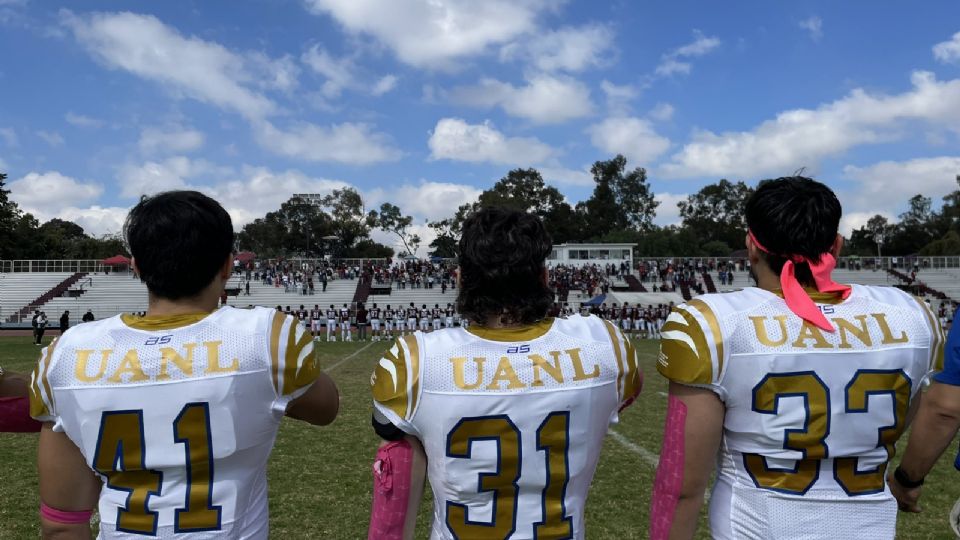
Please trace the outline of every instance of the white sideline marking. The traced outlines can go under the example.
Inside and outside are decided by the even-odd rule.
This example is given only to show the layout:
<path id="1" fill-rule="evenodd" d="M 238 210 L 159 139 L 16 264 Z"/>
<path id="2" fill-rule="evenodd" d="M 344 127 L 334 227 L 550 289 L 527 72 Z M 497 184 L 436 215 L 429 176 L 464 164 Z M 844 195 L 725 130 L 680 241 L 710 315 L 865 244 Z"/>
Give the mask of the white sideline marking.
<path id="1" fill-rule="evenodd" d="M 371 346 L 376 342 L 371 341 L 366 345 L 333 365 L 329 368 L 324 371 L 326 372 L 331 372 L 341 365 L 353 358 Z"/>
<path id="2" fill-rule="evenodd" d="M 659 391 L 657 392 L 660 396 L 667 397 L 670 395 L 666 392 Z"/>
<path id="3" fill-rule="evenodd" d="M 648 450 L 636 444 L 618 432 L 611 429 L 609 433 L 616 441 L 629 450 L 637 454 L 648 464 L 653 467 L 657 466 L 659 462 L 659 455 Z"/>

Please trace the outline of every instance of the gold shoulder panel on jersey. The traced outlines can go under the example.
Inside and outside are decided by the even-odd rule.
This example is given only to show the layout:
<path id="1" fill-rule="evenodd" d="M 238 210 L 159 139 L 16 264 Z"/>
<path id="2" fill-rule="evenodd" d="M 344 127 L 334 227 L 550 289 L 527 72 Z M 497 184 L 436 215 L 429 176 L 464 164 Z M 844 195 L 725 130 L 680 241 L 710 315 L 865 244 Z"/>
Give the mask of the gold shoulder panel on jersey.
<path id="1" fill-rule="evenodd" d="M 712 338 L 712 343 L 716 349 L 716 356 L 718 364 L 718 374 L 723 372 L 724 356 L 724 339 L 720 327 L 719 320 L 711 307 L 707 303 L 700 299 L 693 299 L 686 304 L 696 309 L 707 322 Z"/>
<path id="2" fill-rule="evenodd" d="M 55 338 L 42 354 L 35 367 L 32 373 L 29 396 L 30 406 L 30 415 L 34 418 L 41 418 L 50 416 L 55 409 L 52 390 L 48 380 L 48 373 L 57 341 Z"/>
<path id="3" fill-rule="evenodd" d="M 409 411 L 411 416 L 416 410 L 418 399 L 419 399 L 420 379 L 419 375 L 420 371 L 420 355 L 418 342 L 415 335 L 408 335 L 403 338 L 409 354 L 412 381 L 411 402 Z"/>
<path id="4" fill-rule="evenodd" d="M 635 348 L 632 344 L 615 325 L 608 321 L 604 320 L 605 326 L 610 337 L 618 367 L 618 373 L 617 386 L 621 403 L 634 398 L 640 391 L 641 380 L 640 375 L 640 370 Z"/>
<path id="5" fill-rule="evenodd" d="M 603 322 L 610 338 L 618 368 L 617 386 L 620 402 L 634 398 L 639 391 L 640 380 L 638 363 L 635 349 L 630 341 L 624 337 L 621 331 L 609 321 L 604 320 Z"/>
<path id="6" fill-rule="evenodd" d="M 319 374 L 319 367 L 314 353 L 312 337 L 309 333 L 303 331 L 300 325 L 294 322 L 290 326 L 284 358 L 283 382 L 282 387 L 282 395 L 289 395 L 315 382 Z M 299 331 L 300 335 L 299 340 L 296 336 Z"/>
<path id="7" fill-rule="evenodd" d="M 275 389 L 279 396 L 280 392 L 280 385 L 279 380 L 281 351 L 280 353 L 281 341 L 281 334 L 287 316 L 279 311 L 272 314 L 270 326 L 269 348 L 270 352 L 272 381 Z"/>
<path id="8" fill-rule="evenodd" d="M 400 418 L 406 420 L 412 410 L 411 403 L 411 387 L 416 386 L 419 391 L 419 358 L 411 359 L 411 363 L 417 363 L 417 371 L 413 371 L 413 381 L 408 372 L 408 357 L 406 349 L 409 339 L 415 343 L 412 352 L 419 354 L 415 336 L 406 336 L 397 339 L 394 344 L 379 361 L 371 378 L 372 393 L 375 401 L 391 410 Z"/>
<path id="9" fill-rule="evenodd" d="M 661 330 L 661 345 L 657 368 L 663 376 L 674 382 L 689 384 L 711 384 L 719 374 L 714 372 L 714 344 L 709 341 L 702 325 L 697 319 L 689 305 L 680 305 L 673 309 Z"/>
<path id="10" fill-rule="evenodd" d="M 924 301 L 917 297 L 910 295 L 919 306 L 924 315 L 931 333 L 930 350 L 930 359 L 929 370 L 942 371 L 944 363 L 944 351 L 946 338 L 938 317 L 933 312 L 929 306 Z"/>

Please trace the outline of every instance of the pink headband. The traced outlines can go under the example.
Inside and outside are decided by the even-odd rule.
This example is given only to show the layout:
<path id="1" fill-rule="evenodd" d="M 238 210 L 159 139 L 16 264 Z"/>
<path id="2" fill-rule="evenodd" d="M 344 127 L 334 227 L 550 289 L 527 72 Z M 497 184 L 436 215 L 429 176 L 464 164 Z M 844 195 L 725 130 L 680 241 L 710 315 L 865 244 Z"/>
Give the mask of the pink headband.
<path id="1" fill-rule="evenodd" d="M 788 259 L 782 270 L 780 277 L 782 291 L 786 302 L 791 311 L 803 319 L 826 331 L 833 332 L 835 328 L 820 311 L 800 284 L 795 275 L 795 264 L 808 263 L 818 291 L 826 293 L 839 293 L 843 299 L 847 299 L 853 290 L 850 286 L 838 284 L 832 280 L 831 275 L 836 266 L 836 261 L 831 253 L 823 253 L 819 263 L 800 255 L 776 255 L 762 245 L 752 232 L 748 230 L 748 235 L 756 247 L 764 253 L 780 256 Z"/>

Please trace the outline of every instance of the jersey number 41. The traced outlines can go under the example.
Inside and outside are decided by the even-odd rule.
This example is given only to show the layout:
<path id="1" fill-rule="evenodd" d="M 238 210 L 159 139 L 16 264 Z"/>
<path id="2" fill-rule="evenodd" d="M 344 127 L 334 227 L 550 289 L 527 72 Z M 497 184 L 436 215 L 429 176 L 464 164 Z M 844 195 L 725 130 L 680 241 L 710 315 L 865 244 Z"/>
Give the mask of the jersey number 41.
<path id="1" fill-rule="evenodd" d="M 107 487 L 128 493 L 125 506 L 117 509 L 116 527 L 118 531 L 155 536 L 157 532 L 158 513 L 149 509 L 150 497 L 160 495 L 163 481 L 163 472 L 146 468 L 143 410 L 103 411 L 93 465 L 96 471 L 107 479 Z M 190 403 L 185 405 L 172 424 L 175 443 L 184 445 L 187 485 L 184 506 L 175 511 L 175 533 L 185 533 L 221 530 L 221 507 L 211 505 L 214 472 L 209 407 L 208 403 Z"/>

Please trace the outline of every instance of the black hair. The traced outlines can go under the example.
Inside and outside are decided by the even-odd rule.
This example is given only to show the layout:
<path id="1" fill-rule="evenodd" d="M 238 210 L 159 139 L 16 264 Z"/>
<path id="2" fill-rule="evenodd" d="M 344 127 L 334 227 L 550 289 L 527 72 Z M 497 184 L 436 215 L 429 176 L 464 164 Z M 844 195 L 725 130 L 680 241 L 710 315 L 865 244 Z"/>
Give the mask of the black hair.
<path id="1" fill-rule="evenodd" d="M 143 197 L 127 216 L 123 229 L 125 238 L 142 280 L 150 292 L 160 297 L 173 300 L 194 297 L 210 285 L 222 268 L 233 250 L 234 236 L 232 221 L 229 215 L 217 201 L 197 191 L 169 191 L 149 197 Z"/>
<path id="2" fill-rule="evenodd" d="M 459 248 L 459 259 L 461 286 L 457 299 L 457 310 L 468 319 L 483 325 L 491 316 L 501 316 L 506 323 L 531 324 L 544 318 L 554 299 L 554 294 L 544 281 L 545 261 L 552 249 L 552 240 L 539 217 L 517 210 L 498 207 L 485 207 L 471 215 L 463 225 Z"/>
<path id="3" fill-rule="evenodd" d="M 779 275 L 790 256 L 800 255 L 816 262 L 820 261 L 822 255 L 830 251 L 835 242 L 842 213 L 842 206 L 833 191 L 824 184 L 804 176 L 794 176 L 762 181 L 746 204 L 745 214 L 747 225 L 755 237 L 771 253 L 761 253 L 771 270 Z M 803 284 L 810 285 L 814 282 L 808 264 L 797 264 L 795 271 L 797 279 Z"/>

